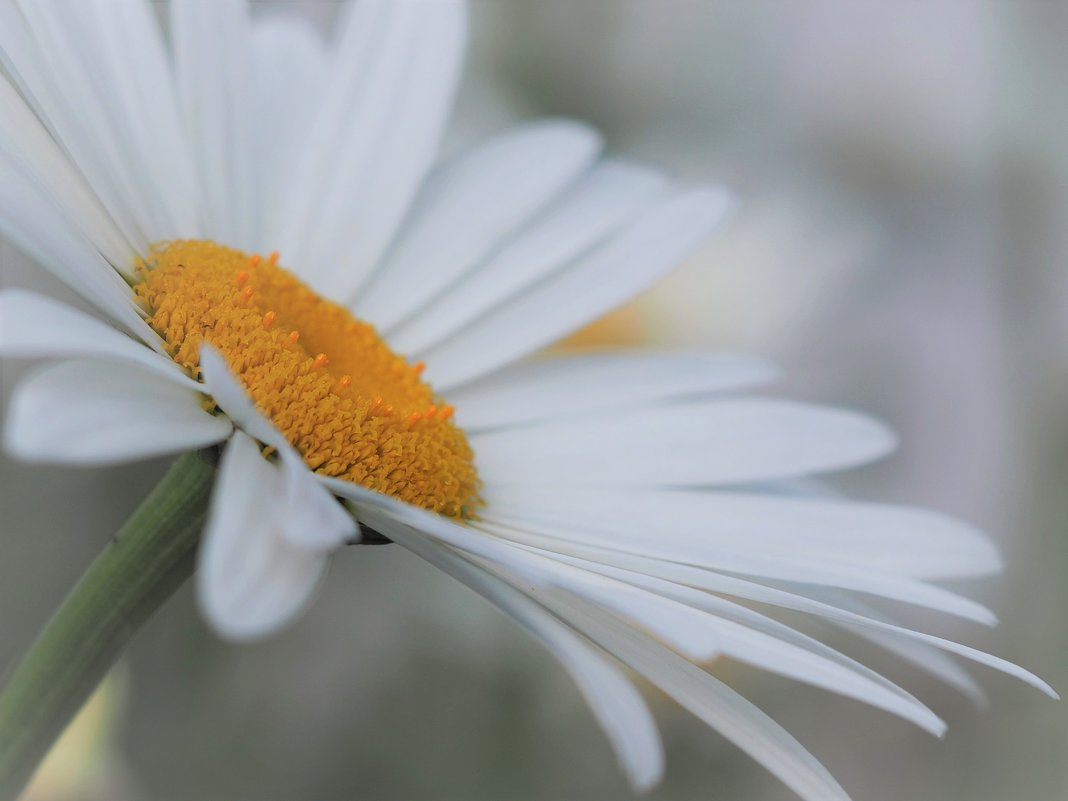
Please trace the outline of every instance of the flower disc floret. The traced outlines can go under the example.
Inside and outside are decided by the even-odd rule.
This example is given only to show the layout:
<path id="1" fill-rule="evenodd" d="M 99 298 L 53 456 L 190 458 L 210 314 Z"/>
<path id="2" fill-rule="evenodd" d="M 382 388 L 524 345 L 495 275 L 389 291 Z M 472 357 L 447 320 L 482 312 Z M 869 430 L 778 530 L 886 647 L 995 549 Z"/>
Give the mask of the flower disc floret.
<path id="1" fill-rule="evenodd" d="M 324 299 L 279 264 L 277 254 L 264 258 L 208 241 L 186 240 L 157 244 L 137 267 L 140 279 L 134 288 L 154 330 L 160 335 L 174 361 L 197 374 L 201 344 L 208 343 L 221 353 L 256 405 L 302 455 L 308 467 L 319 474 L 350 481 L 414 505 L 454 518 L 472 517 L 479 505 L 479 481 L 467 437 L 454 421 L 453 410 L 421 379 L 422 363 L 411 364 L 393 352 L 370 324 L 357 319 L 344 307 Z"/>

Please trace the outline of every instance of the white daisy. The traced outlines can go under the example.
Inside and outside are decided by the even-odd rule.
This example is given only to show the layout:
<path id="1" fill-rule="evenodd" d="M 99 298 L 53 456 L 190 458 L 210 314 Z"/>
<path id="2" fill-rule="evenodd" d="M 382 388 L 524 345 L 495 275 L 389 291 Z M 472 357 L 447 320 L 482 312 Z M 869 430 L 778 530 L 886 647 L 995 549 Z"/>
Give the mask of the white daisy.
<path id="1" fill-rule="evenodd" d="M 897 624 L 861 604 L 870 595 L 989 624 L 993 613 L 933 582 L 995 573 L 1001 565 L 992 545 L 967 526 L 929 512 L 784 494 L 782 483 L 870 461 L 890 451 L 894 439 L 882 425 L 850 412 L 737 394 L 765 384 L 774 372 L 756 359 L 692 354 L 596 354 L 521 360 L 643 290 L 695 248 L 724 217 L 730 202 L 721 189 L 679 188 L 648 167 L 601 158 L 599 135 L 577 122 L 545 120 L 506 132 L 460 156 L 434 164 L 465 50 L 463 3 L 363 0 L 346 9 L 336 41 L 327 47 L 294 19 L 251 20 L 243 0 L 171 3 L 172 60 L 147 2 L 0 1 L 0 224 L 7 235 L 93 304 L 104 322 L 35 293 L 13 290 L 0 294 L 3 355 L 62 359 L 20 383 L 5 427 L 7 448 L 24 459 L 99 465 L 223 444 L 218 482 L 199 558 L 197 595 L 206 618 L 225 637 L 252 638 L 275 630 L 304 607 L 332 551 L 361 535 L 355 520 L 404 546 L 489 599 L 545 643 L 578 683 L 636 789 L 649 788 L 662 773 L 662 750 L 653 719 L 619 663 L 627 665 L 732 740 L 807 800 L 846 797 L 829 773 L 777 724 L 697 665 L 722 655 L 867 702 L 940 735 L 945 725 L 917 699 L 856 661 L 740 602 L 754 602 L 824 618 L 865 636 L 973 696 L 980 690 L 947 653 L 994 667 L 1052 693 L 1041 680 L 1003 660 Z"/>

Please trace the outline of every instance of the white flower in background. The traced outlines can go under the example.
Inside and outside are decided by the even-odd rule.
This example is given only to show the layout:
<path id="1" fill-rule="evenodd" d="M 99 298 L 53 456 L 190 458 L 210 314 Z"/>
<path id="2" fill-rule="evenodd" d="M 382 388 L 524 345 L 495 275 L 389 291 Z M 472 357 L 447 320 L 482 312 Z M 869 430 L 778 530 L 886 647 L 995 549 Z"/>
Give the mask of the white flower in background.
<path id="1" fill-rule="evenodd" d="M 147 1 L 0 3 L 0 224 L 6 234 L 94 305 L 106 322 L 24 290 L 0 293 L 0 353 L 63 359 L 22 381 L 12 400 L 6 428 L 7 448 L 24 459 L 98 466 L 225 443 L 197 576 L 198 598 L 208 620 L 224 636 L 246 640 L 275 630 L 303 608 L 333 550 L 360 537 L 355 517 L 483 594 L 542 640 L 572 674 L 610 738 L 634 787 L 649 788 L 662 774 L 662 750 L 652 717 L 614 656 L 732 740 L 808 800 L 846 797 L 834 779 L 778 725 L 696 664 L 722 655 L 864 701 L 940 734 L 945 725 L 915 698 L 861 664 L 736 600 L 803 612 L 856 631 L 972 695 L 979 691 L 947 652 L 1000 669 L 1052 693 L 1041 680 L 1003 660 L 893 623 L 854 596 L 873 596 L 992 624 L 991 612 L 933 582 L 995 573 L 1000 560 L 985 539 L 960 523 L 922 511 L 780 494 L 776 484 L 871 461 L 891 450 L 893 437 L 880 425 L 850 412 L 736 394 L 767 383 L 773 371 L 758 361 L 728 355 L 620 353 L 521 360 L 643 290 L 691 252 L 725 216 L 729 199 L 718 189 L 681 189 L 646 167 L 600 158 L 600 137 L 578 122 L 542 121 L 507 132 L 446 163 L 433 164 L 458 78 L 466 37 L 462 2 L 360 2 L 350 7 L 330 48 L 291 20 L 252 21 L 240 0 L 172 3 L 173 63 Z"/>

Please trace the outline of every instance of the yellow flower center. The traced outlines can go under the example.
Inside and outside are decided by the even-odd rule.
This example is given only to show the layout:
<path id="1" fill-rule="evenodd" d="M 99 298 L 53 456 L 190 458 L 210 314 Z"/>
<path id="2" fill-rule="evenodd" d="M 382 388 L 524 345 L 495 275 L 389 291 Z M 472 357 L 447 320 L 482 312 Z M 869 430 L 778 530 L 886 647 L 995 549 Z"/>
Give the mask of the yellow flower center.
<path id="1" fill-rule="evenodd" d="M 322 298 L 277 263 L 277 253 L 265 259 L 207 241 L 189 240 L 157 244 L 138 268 L 140 279 L 134 289 L 175 361 L 196 375 L 201 343 L 209 343 L 222 354 L 255 403 L 302 455 L 309 468 L 320 474 L 347 480 L 449 517 L 471 517 L 479 505 L 479 481 L 465 433 L 452 421 L 453 412 L 420 377 L 422 363 L 411 365 L 387 346 L 372 326 L 353 317 L 345 308 Z"/>

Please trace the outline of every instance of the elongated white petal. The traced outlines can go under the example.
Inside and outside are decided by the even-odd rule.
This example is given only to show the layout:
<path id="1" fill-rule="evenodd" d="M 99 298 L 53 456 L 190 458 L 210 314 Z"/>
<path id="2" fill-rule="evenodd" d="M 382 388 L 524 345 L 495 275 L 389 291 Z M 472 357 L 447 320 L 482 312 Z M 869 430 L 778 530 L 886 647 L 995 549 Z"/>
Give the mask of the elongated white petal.
<path id="1" fill-rule="evenodd" d="M 282 500 L 284 514 L 280 522 L 280 533 L 292 547 L 310 551 L 327 552 L 355 539 L 358 527 L 356 522 L 327 490 L 315 480 L 312 473 L 295 450 L 288 448 L 280 451 L 286 478 Z"/>
<path id="2" fill-rule="evenodd" d="M 632 786 L 639 792 L 649 789 L 659 781 L 663 771 L 663 750 L 653 719 L 641 697 L 625 675 L 565 625 L 507 584 L 455 555 L 446 548 L 426 538 L 415 529 L 384 519 L 383 530 L 399 543 L 474 590 L 514 619 L 545 644 L 571 675 L 607 735 Z"/>
<path id="3" fill-rule="evenodd" d="M 543 585 L 580 586 L 585 594 L 599 603 L 658 635 L 662 639 L 695 660 L 708 660 L 720 654 L 716 636 L 708 625 L 707 616 L 671 599 L 655 595 L 636 587 L 563 564 L 498 543 L 483 534 L 454 526 L 454 535 L 459 536 L 459 543 L 466 543 L 477 555 L 496 554 L 496 561 L 519 567 L 532 582 Z M 389 523 L 390 517 L 378 514 L 374 508 L 360 507 L 360 520 L 371 521 L 374 528 L 380 531 L 380 525 Z"/>
<path id="4" fill-rule="evenodd" d="M 63 94 L 63 100 L 79 118 L 91 140 L 85 144 L 99 154 L 122 194 L 122 201 L 141 234 L 150 242 L 182 235 L 196 235 L 197 200 L 191 160 L 178 111 L 174 85 L 161 34 L 152 9 L 146 0 L 127 0 L 119 4 L 106 0 L 87 0 L 73 4 L 59 0 L 20 0 L 19 6 Z"/>
<path id="5" fill-rule="evenodd" d="M 261 179 L 258 205 L 262 221 L 258 234 L 257 248 L 264 253 L 273 250 L 279 245 L 274 239 L 283 224 L 294 171 L 313 124 L 313 114 L 321 100 L 329 77 L 326 45 L 309 25 L 299 18 L 278 16 L 255 21 L 252 28 L 252 45 L 255 62 L 257 171 Z M 294 263 L 291 267 L 299 273 L 304 264 Z"/>
<path id="6" fill-rule="evenodd" d="M 913 697 L 854 662 L 766 618 L 702 592 L 645 575 L 531 549 L 529 555 L 530 562 L 544 566 L 547 559 L 558 563 L 547 568 L 556 574 L 553 584 L 642 626 L 692 660 L 705 662 L 712 652 L 722 653 L 761 668 L 869 703 L 903 717 L 939 736 L 945 731 L 945 724 Z M 490 526 L 479 527 L 494 532 Z"/>
<path id="7" fill-rule="evenodd" d="M 989 703 L 986 694 L 976 680 L 950 656 L 934 647 L 897 634 L 836 622 L 842 628 L 876 645 L 953 687 L 969 698 L 979 707 L 984 707 Z M 834 606 L 883 622 L 898 625 L 893 618 L 843 592 L 828 590 L 812 595 Z"/>
<path id="8" fill-rule="evenodd" d="M 487 141 L 431 173 L 412 210 L 402 236 L 354 303 L 354 312 L 386 333 L 474 268 L 523 223 L 535 215 L 591 164 L 602 143 L 597 132 L 576 122 L 551 120 L 531 123 Z"/>
<path id="9" fill-rule="evenodd" d="M 0 151 L 0 231 L 72 289 L 96 307 L 107 317 L 150 346 L 160 349 L 159 338 L 144 321 L 136 309 L 131 290 L 57 205 L 44 194 L 44 188 L 5 152 Z"/>
<path id="10" fill-rule="evenodd" d="M 139 365 L 190 389 L 197 390 L 200 386 L 171 360 L 100 321 L 53 299 L 27 291 L 13 289 L 0 291 L 0 355 L 21 358 L 52 358 L 74 356 L 111 358 Z"/>
<path id="11" fill-rule="evenodd" d="M 120 151 L 120 140 L 108 135 L 114 133 L 106 110 L 99 103 L 85 100 L 96 96 L 90 77 L 77 69 L 75 55 L 61 46 L 57 49 L 51 41 L 38 41 L 38 34 L 45 33 L 38 24 L 37 32 L 25 16 L 26 6 L 19 10 L 14 0 L 0 2 L 0 61 L 15 84 L 71 159 L 118 226 L 126 240 L 139 252 L 150 242 L 142 228 L 143 219 L 131 201 L 136 195 L 131 184 L 132 177 L 123 163 L 125 156 Z M 52 7 L 43 6 L 42 14 Z"/>
<path id="12" fill-rule="evenodd" d="M 787 561 L 764 560 L 759 557 L 730 555 L 709 550 L 680 552 L 666 548 L 659 554 L 652 541 L 616 543 L 612 537 L 592 537 L 577 529 L 573 530 L 520 520 L 501 525 L 492 515 L 487 515 L 483 526 L 500 537 L 550 551 L 573 553 L 576 547 L 605 549 L 704 569 L 800 584 L 835 587 L 857 591 L 957 616 L 987 625 L 995 625 L 998 619 L 988 608 L 954 592 L 906 577 L 889 576 L 853 568 L 832 569 L 810 564 L 798 559 L 796 566 Z"/>
<path id="13" fill-rule="evenodd" d="M 983 664 L 1013 676 L 1056 698 L 1052 688 L 1037 676 L 1010 662 L 949 640 L 876 620 L 808 598 L 801 594 L 689 565 L 638 556 L 615 550 L 584 545 L 557 546 L 560 552 L 633 571 L 659 577 L 672 582 L 818 616 L 833 621 L 869 627 L 919 641 Z M 451 546 L 517 573 L 538 586 L 551 586 L 557 581 L 553 571 L 542 563 L 536 563 L 505 541 L 484 535 L 428 512 L 396 501 L 386 496 L 351 483 L 325 477 L 317 478 L 335 494 L 352 500 L 359 510 L 378 510 Z"/>
<path id="14" fill-rule="evenodd" d="M 246 0 L 175 0 L 170 5 L 172 33 L 179 100 L 203 198 L 203 231 L 207 237 L 234 247 L 253 248 L 258 240 L 258 187 L 255 160 L 258 133 L 253 129 L 255 101 L 248 7 Z"/>
<path id="15" fill-rule="evenodd" d="M 646 558 L 603 549 L 591 549 L 584 546 L 575 546 L 567 551 L 585 558 L 658 577 L 674 582 L 759 603 L 767 604 L 820 617 L 836 623 L 859 626 L 929 645 L 995 669 L 1019 679 L 1052 697 L 1058 697 L 1054 690 L 1043 680 L 1015 664 L 956 642 L 875 619 L 810 598 L 803 594 L 800 588 L 790 591 L 749 580 L 683 564 Z"/>
<path id="16" fill-rule="evenodd" d="M 307 604 L 325 569 L 326 556 L 293 547 L 287 543 L 279 528 L 287 512 L 281 498 L 284 493 L 285 476 L 280 468 L 266 462 L 252 438 L 238 431 L 232 439 L 223 455 L 198 561 L 196 578 L 198 602 L 204 616 L 220 635 L 235 640 L 252 640 L 272 633 L 293 619 Z"/>
<path id="17" fill-rule="evenodd" d="M 280 249 L 319 292 L 340 301 L 350 297 L 373 270 L 393 238 L 437 152 L 459 78 L 466 37 L 466 5 L 460 0 L 441 0 L 431 3 L 412 3 L 389 0 L 365 0 L 351 5 L 331 71 L 332 79 L 313 124 L 291 187 L 285 228 L 279 232 Z"/>
<path id="18" fill-rule="evenodd" d="M 580 601 L 551 595 L 545 600 L 549 608 L 658 687 L 678 703 L 743 750 L 807 801 L 848 801 L 848 796 L 826 769 L 787 732 L 764 713 L 726 685 L 654 641 Z"/>
<path id="19" fill-rule="evenodd" d="M 466 431 L 477 431 L 587 415 L 598 415 L 621 408 L 647 406 L 653 402 L 756 387 L 775 378 L 775 369 L 761 360 L 741 356 L 692 353 L 659 353 L 638 351 L 550 357 L 506 367 L 480 380 L 458 388 L 449 394 L 449 401 L 457 408 L 457 422 Z"/>
<path id="20" fill-rule="evenodd" d="M 240 428 L 258 440 L 279 450 L 289 447 L 287 440 L 255 407 L 253 402 L 244 388 L 230 371 L 224 358 L 211 345 L 203 344 L 199 356 L 199 364 L 204 385 L 221 410 Z"/>
<path id="21" fill-rule="evenodd" d="M 440 391 L 445 391 L 516 360 L 560 338 L 611 310 L 645 289 L 686 258 L 721 223 L 730 207 L 730 197 L 720 189 L 693 190 L 656 204 L 622 232 L 574 264 L 538 284 L 427 351 L 427 379 Z"/>
<path id="22" fill-rule="evenodd" d="M 201 395 L 168 379 L 130 363 L 98 360 L 87 360 L 54 364 L 23 379 L 12 396 L 5 432 L 6 449 L 24 460 L 89 465 L 119 463 L 203 447 L 226 439 L 233 430 L 228 419 L 208 414 L 200 407 Z"/>
<path id="23" fill-rule="evenodd" d="M 356 501 L 361 519 L 369 518 L 381 530 L 382 514 L 407 523 L 456 548 L 521 575 L 528 586 L 545 588 L 556 586 L 585 597 L 653 631 L 692 658 L 703 659 L 718 650 L 773 671 L 870 703 L 899 715 L 938 735 L 945 729 L 941 721 L 915 699 L 859 665 L 771 621 L 723 601 L 676 584 L 651 579 L 640 571 L 612 570 L 611 553 L 593 552 L 602 564 L 587 559 L 573 560 L 561 554 L 584 554 L 582 547 L 562 545 L 557 553 L 543 549 L 523 552 L 509 547 L 503 537 L 486 536 L 360 488 L 340 481 L 325 479 L 333 491 Z M 649 593 L 623 592 L 616 582 L 600 582 L 593 573 L 619 579 L 676 602 L 666 606 Z M 500 531 L 486 522 L 478 527 L 490 532 Z M 783 658 L 787 652 L 795 654 L 793 661 Z"/>
<path id="24" fill-rule="evenodd" d="M 354 537 L 357 527 L 354 521 L 315 478 L 302 459 L 277 428 L 258 411 L 247 393 L 230 371 L 221 355 L 208 345 L 201 348 L 200 365 L 205 385 L 218 405 L 237 426 L 276 450 L 280 455 L 285 480 L 281 486 L 281 496 L 274 501 L 281 511 L 278 527 L 279 534 L 293 547 L 314 552 L 324 552 L 334 549 Z"/>
<path id="25" fill-rule="evenodd" d="M 728 485 L 791 478 L 863 464 L 887 453 L 895 445 L 893 436 L 883 425 L 853 412 L 769 399 L 748 398 L 692 402 L 605 414 L 596 418 L 557 421 L 520 428 L 474 434 L 471 439 L 480 473 L 487 485 L 504 484 L 640 487 Z"/>
<path id="26" fill-rule="evenodd" d="M 931 579 L 989 575 L 1001 570 L 1001 560 L 994 545 L 971 526 L 942 514 L 900 506 L 737 492 L 551 487 L 512 485 L 488 488 L 485 495 L 492 516 L 545 524 L 564 537 L 572 537 L 680 561 L 688 559 L 746 557 L 803 569 L 838 568 Z"/>
<path id="27" fill-rule="evenodd" d="M 767 670 L 848 696 L 899 715 L 939 737 L 945 732 L 946 725 L 920 701 L 871 669 L 818 641 L 766 616 L 726 599 L 652 576 L 579 559 L 555 556 L 567 563 L 639 586 L 708 613 L 711 618 L 709 625 L 716 627 L 718 641 L 725 654 Z"/>
<path id="28" fill-rule="evenodd" d="M 597 165 L 564 192 L 561 198 L 495 252 L 487 261 L 447 288 L 430 304 L 388 334 L 391 347 L 402 353 L 419 354 L 516 295 L 556 272 L 594 247 L 643 209 L 667 192 L 667 179 L 649 168 L 609 159 Z"/>
<path id="29" fill-rule="evenodd" d="M 4 75 L 0 74 L 0 151 L 22 166 L 28 176 L 41 187 L 41 192 L 60 207 L 70 222 L 117 271 L 132 274 L 134 249 L 115 224 L 85 180 L 27 104 Z"/>

